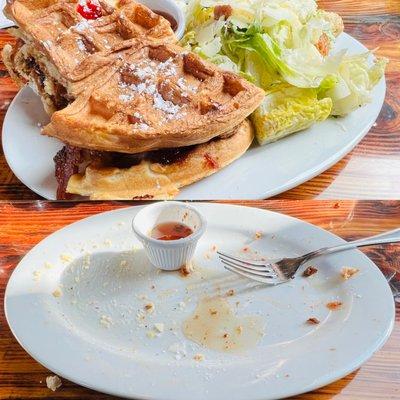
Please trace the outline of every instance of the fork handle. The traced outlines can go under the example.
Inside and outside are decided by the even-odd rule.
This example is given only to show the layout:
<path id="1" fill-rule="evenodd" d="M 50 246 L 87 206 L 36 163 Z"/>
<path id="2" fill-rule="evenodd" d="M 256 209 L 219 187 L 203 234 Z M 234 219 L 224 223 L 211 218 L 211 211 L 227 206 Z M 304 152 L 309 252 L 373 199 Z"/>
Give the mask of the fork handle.
<path id="1" fill-rule="evenodd" d="M 381 244 L 389 243 L 393 243 L 400 242 L 400 228 L 398 228 L 393 230 L 369 237 L 360 239 L 350 242 L 345 243 L 337 246 L 323 248 L 309 253 L 304 257 L 306 261 L 319 256 L 338 252 L 359 247 Z"/>

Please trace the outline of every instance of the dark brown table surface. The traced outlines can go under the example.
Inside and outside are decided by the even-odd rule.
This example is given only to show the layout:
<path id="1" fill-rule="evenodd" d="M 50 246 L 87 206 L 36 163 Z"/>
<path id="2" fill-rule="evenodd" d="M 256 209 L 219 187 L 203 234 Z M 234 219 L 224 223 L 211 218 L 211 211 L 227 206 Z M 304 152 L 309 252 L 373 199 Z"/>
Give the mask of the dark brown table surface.
<path id="1" fill-rule="evenodd" d="M 374 1 L 364 0 L 320 0 L 319 4 L 321 8 L 338 12 L 344 19 L 346 32 L 359 40 L 370 49 L 378 48 L 376 54 L 391 59 L 386 72 L 387 92 L 385 102 L 377 123 L 354 150 L 326 172 L 298 187 L 279 196 L 279 198 L 304 199 L 321 198 L 333 199 L 337 198 L 390 199 L 400 198 L 400 55 L 400 0 L 378 0 Z M 22 184 L 13 174 L 7 164 L 0 147 L 0 200 L 38 199 L 39 197 Z M 17 89 L 6 72 L 4 67 L 0 62 L 0 127 L 10 102 L 17 93 Z M 0 31 L 0 49 L 8 42 L 13 41 L 6 31 Z M 32 163 L 36 162 L 33 154 Z"/>
<path id="2" fill-rule="evenodd" d="M 61 203 L 38 201 L 34 202 L 0 202 L 0 399 L 96 399 L 103 400 L 113 398 L 81 387 L 65 380 L 61 389 L 54 393 L 47 389 L 44 379 L 51 373 L 31 358 L 19 345 L 12 335 L 6 323 L 2 304 L 6 285 L 13 270 L 24 255 L 37 243 L 56 230 L 79 219 L 101 212 L 128 206 L 128 203 Z M 400 226 L 400 202 L 342 201 L 275 201 L 265 202 L 235 202 L 244 205 L 277 211 L 300 218 L 333 232 L 348 240 L 355 239 L 393 229 Z M 358 370 L 342 379 L 316 391 L 296 397 L 297 400 L 314 399 L 361 400 L 400 399 L 400 307 L 397 303 L 396 321 L 393 333 L 385 346 Z M 400 272 L 400 244 L 370 247 L 361 249 L 383 270 Z"/>

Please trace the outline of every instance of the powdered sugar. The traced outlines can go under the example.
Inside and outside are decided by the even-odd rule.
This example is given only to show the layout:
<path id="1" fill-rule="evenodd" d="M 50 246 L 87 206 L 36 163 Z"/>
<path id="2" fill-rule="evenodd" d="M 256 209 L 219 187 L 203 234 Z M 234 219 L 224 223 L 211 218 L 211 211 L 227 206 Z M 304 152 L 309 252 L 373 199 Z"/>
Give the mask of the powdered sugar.
<path id="1" fill-rule="evenodd" d="M 180 109 L 179 105 L 176 105 L 169 101 L 164 100 L 162 96 L 157 92 L 154 96 L 154 108 L 161 110 L 168 114 L 168 118 L 172 118 L 171 117 L 176 115 L 180 110 Z"/>
<path id="2" fill-rule="evenodd" d="M 93 29 L 92 28 L 92 27 L 88 20 L 82 20 L 72 27 L 73 28 L 78 32 L 81 33 L 87 30 Z"/>

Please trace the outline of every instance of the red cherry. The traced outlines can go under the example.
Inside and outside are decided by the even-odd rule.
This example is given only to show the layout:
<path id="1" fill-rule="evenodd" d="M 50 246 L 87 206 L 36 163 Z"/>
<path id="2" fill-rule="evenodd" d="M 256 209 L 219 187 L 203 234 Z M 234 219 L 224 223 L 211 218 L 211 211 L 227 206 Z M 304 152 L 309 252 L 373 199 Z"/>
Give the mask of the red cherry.
<path id="1" fill-rule="evenodd" d="M 90 0 L 86 0 L 86 2 L 80 1 L 77 7 L 77 10 L 85 19 L 92 20 L 99 18 L 102 16 L 102 10 L 100 5 L 95 1 Z"/>

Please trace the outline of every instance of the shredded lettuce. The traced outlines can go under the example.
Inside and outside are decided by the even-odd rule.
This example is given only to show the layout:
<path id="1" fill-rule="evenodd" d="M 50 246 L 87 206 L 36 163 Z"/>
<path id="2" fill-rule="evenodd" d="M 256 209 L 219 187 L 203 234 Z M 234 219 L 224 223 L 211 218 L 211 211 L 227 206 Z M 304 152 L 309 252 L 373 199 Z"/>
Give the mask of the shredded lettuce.
<path id="1" fill-rule="evenodd" d="M 372 67 L 369 59 L 370 53 L 349 57 L 344 50 L 335 54 L 330 53 L 336 37 L 343 29 L 342 19 L 336 14 L 318 9 L 315 0 L 193 0 L 189 0 L 187 7 L 187 31 L 181 43 L 189 49 L 227 70 L 236 72 L 263 88 L 267 93 L 266 99 L 253 116 L 260 144 L 265 143 L 305 128 L 332 115 L 337 116 L 346 115 L 369 101 L 372 89 L 384 75 L 387 60 L 376 60 Z M 219 5 L 229 5 L 233 8 L 230 15 L 215 20 L 213 8 Z"/>
<path id="2" fill-rule="evenodd" d="M 372 66 L 368 60 L 371 54 L 368 52 L 363 54 L 354 56 L 349 56 L 344 59 L 339 68 L 337 76 L 338 83 L 325 92 L 325 96 L 331 98 L 333 103 L 332 115 L 337 116 L 344 116 L 371 101 L 371 92 L 374 87 L 380 80 L 384 74 L 386 65 L 388 61 L 386 58 L 376 59 Z"/>

